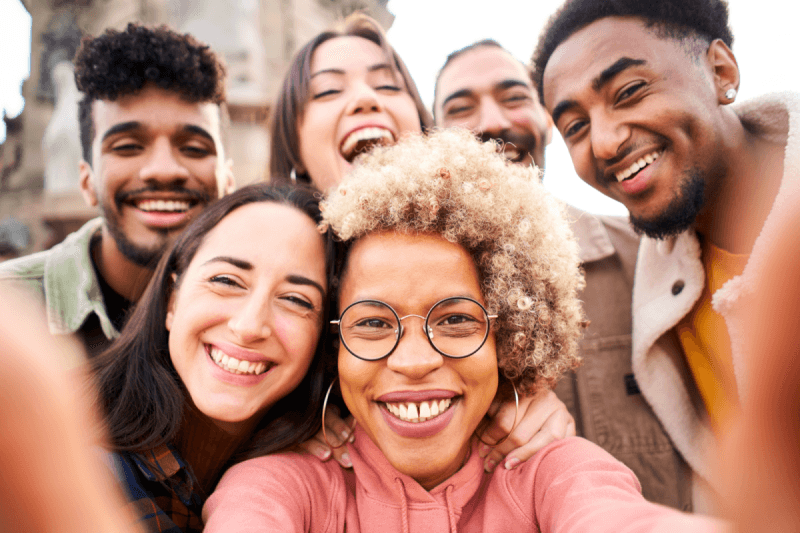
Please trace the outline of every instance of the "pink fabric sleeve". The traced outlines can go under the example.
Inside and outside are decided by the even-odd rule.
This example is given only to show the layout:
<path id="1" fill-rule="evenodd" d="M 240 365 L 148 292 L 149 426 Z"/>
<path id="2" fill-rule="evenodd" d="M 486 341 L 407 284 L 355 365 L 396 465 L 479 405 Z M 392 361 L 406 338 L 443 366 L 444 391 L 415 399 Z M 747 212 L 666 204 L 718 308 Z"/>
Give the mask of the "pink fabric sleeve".
<path id="1" fill-rule="evenodd" d="M 205 524 L 204 533 L 243 533 L 329 531 L 335 530 L 339 518 L 336 513 L 329 512 L 333 499 L 341 495 L 343 488 L 341 477 L 329 470 L 328 465 L 307 455 L 286 453 L 252 459 L 235 465 L 225 473 L 214 492 L 203 507 L 203 517 Z"/>
<path id="2" fill-rule="evenodd" d="M 716 532 L 729 531 L 729 527 L 724 522 L 699 515 L 687 514 L 665 506 L 646 501 L 641 495 L 639 482 L 630 470 L 598 446 L 584 439 L 570 438 L 558 442 L 542 450 L 542 454 L 534 459 L 540 461 L 534 484 L 536 518 L 541 530 L 553 533 L 602 532 L 626 533 L 641 532 Z"/>

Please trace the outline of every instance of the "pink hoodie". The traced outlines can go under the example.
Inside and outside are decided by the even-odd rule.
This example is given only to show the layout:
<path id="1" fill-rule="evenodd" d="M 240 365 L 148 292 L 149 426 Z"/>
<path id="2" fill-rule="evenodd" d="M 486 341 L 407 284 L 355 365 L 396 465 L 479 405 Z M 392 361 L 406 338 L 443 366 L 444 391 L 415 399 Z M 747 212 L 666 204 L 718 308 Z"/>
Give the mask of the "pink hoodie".
<path id="1" fill-rule="evenodd" d="M 354 471 L 344 470 L 332 461 L 324 463 L 307 454 L 285 453 L 248 460 L 233 467 L 225 474 L 203 509 L 207 533 L 263 532 L 267 531 L 372 533 L 409 532 L 616 532 L 689 532 L 726 531 L 727 527 L 713 519 L 684 513 L 643 500 L 637 479 L 629 469 L 595 444 L 581 438 L 568 438 L 548 445 L 527 462 L 510 471 L 499 466 L 492 475 L 485 473 L 475 445 L 466 464 L 453 476 L 429 492 L 411 478 L 395 470 L 361 428 L 357 428 L 355 444 L 348 445 Z"/>

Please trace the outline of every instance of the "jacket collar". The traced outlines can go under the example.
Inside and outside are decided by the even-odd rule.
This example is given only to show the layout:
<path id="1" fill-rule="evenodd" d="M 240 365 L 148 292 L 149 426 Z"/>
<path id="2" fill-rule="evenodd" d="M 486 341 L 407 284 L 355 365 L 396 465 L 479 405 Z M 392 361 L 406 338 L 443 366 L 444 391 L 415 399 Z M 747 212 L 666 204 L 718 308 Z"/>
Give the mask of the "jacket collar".
<path id="1" fill-rule="evenodd" d="M 118 332 L 109 319 L 91 256 L 91 240 L 103 225 L 103 219 L 99 217 L 89 221 L 77 231 L 71 234 L 61 243 L 55 246 L 45 260 L 43 280 L 49 330 L 55 334 L 69 334 L 78 331 L 90 314 L 94 313 L 98 316 L 102 330 L 109 340 L 118 336 Z"/>
<path id="2" fill-rule="evenodd" d="M 579 257 L 582 263 L 587 263 L 602 260 L 615 254 L 615 249 L 612 243 L 608 232 L 599 219 L 593 215 L 568 204 L 566 204 L 567 214 L 570 220 L 572 230 L 578 242 L 579 248 Z"/>

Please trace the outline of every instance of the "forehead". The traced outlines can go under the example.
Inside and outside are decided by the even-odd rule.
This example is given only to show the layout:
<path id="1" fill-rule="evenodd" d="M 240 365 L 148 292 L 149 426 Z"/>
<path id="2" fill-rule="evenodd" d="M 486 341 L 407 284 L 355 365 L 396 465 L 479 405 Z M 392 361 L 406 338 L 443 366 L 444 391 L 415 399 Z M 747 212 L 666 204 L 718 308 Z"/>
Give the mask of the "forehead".
<path id="1" fill-rule="evenodd" d="M 311 71 L 312 75 L 320 71 L 330 69 L 348 72 L 368 69 L 370 67 L 388 62 L 383 49 L 372 41 L 361 37 L 349 36 L 331 38 L 319 45 L 313 53 L 311 61 Z"/>
<path id="2" fill-rule="evenodd" d="M 127 122 L 138 122 L 146 129 L 153 131 L 173 132 L 187 125 L 199 126 L 211 134 L 217 144 L 220 144 L 221 132 L 220 109 L 217 104 L 210 102 L 189 102 L 183 99 L 179 93 L 152 86 L 146 86 L 141 91 L 112 100 L 97 100 L 93 102 L 92 114 L 97 138 L 101 138 L 104 132 L 116 124 Z"/>
<path id="3" fill-rule="evenodd" d="M 279 267 L 300 272 L 313 272 L 324 281 L 325 260 L 323 239 L 316 229 L 315 223 L 304 213 L 294 207 L 268 201 L 247 204 L 234 210 L 222 219 L 205 237 L 192 261 L 193 264 L 201 263 L 210 257 L 225 256 L 247 259 L 257 267 L 262 266 Z"/>
<path id="4" fill-rule="evenodd" d="M 524 82 L 527 86 L 532 86 L 527 69 L 516 59 L 503 49 L 492 46 L 481 46 L 462 54 L 452 60 L 442 73 L 439 79 L 438 93 L 442 99 L 456 91 L 467 90 L 475 92 L 492 90 L 499 83 L 506 80 L 515 80 Z"/>
<path id="5" fill-rule="evenodd" d="M 620 58 L 626 57 L 645 60 L 649 68 L 685 70 L 691 60 L 687 53 L 681 49 L 678 41 L 670 38 L 659 37 L 653 29 L 648 28 L 643 20 L 633 17 L 608 17 L 596 21 L 579 30 L 559 45 L 554 51 L 545 68 L 543 79 L 543 90 L 545 97 L 545 106 L 551 111 L 555 100 L 571 89 L 581 88 Z"/>
<path id="6" fill-rule="evenodd" d="M 439 235 L 429 234 L 410 234 L 391 232 L 382 232 L 368 235 L 358 240 L 350 250 L 342 290 L 342 302 L 371 297 L 397 303 L 403 302 L 428 304 L 444 297 L 456 295 L 470 295 L 482 301 L 478 271 L 471 256 L 463 246 L 448 241 Z"/>

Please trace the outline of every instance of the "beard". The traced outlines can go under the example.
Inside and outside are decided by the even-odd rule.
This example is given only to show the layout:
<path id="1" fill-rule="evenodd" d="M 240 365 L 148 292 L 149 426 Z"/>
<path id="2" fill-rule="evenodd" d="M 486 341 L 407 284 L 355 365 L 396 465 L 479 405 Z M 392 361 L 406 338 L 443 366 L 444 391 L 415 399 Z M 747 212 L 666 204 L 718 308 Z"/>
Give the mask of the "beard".
<path id="1" fill-rule="evenodd" d="M 681 233 L 690 228 L 694 223 L 704 204 L 705 182 L 699 169 L 694 168 L 688 171 L 688 176 L 682 183 L 679 191 L 672 199 L 664 211 L 653 218 L 647 219 L 630 215 L 630 221 L 635 232 L 639 235 L 643 234 L 651 238 L 662 240 Z"/>
<path id="2" fill-rule="evenodd" d="M 108 208 L 106 204 L 102 203 L 101 207 L 106 225 L 110 233 L 116 244 L 117 249 L 122 253 L 124 257 L 136 265 L 147 269 L 154 270 L 160 258 L 170 243 L 169 239 L 168 230 L 158 231 L 158 238 L 156 243 L 148 247 L 137 244 L 128 238 L 121 226 L 119 218 L 119 212 Z"/>

